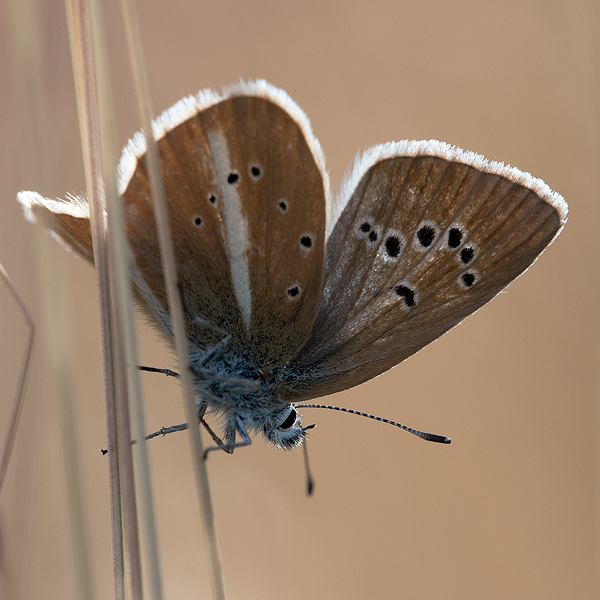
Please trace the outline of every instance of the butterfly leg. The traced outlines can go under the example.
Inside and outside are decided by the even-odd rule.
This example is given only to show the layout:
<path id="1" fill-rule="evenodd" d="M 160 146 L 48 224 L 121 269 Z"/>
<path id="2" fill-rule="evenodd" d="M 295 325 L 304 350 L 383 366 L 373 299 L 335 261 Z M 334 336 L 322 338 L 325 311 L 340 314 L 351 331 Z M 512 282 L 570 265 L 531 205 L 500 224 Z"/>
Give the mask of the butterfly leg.
<path id="1" fill-rule="evenodd" d="M 179 373 L 175 372 L 170 369 L 165 369 L 153 367 L 138 365 L 138 370 L 149 372 L 161 373 L 167 376 L 178 378 L 180 377 Z"/>
<path id="2" fill-rule="evenodd" d="M 230 445 L 224 443 L 214 432 L 204 418 L 207 408 L 206 404 L 202 404 L 198 411 L 198 416 L 199 420 L 218 447 L 214 448 L 220 448 L 229 453 L 234 452 Z M 158 436 L 163 436 L 169 433 L 187 430 L 188 426 L 187 422 L 182 424 L 168 427 L 163 427 L 159 430 L 144 437 L 144 439 L 148 440 Z M 137 440 L 133 440 L 132 444 L 137 443 Z M 102 450 L 103 454 L 105 454 L 107 450 Z"/>
<path id="3" fill-rule="evenodd" d="M 214 358 L 220 355 L 223 351 L 231 339 L 231 335 L 221 330 L 225 337 L 223 337 L 220 341 L 207 351 L 207 352 L 202 358 L 200 362 L 200 366 L 204 366 Z"/>
<path id="4" fill-rule="evenodd" d="M 207 321 L 195 317 L 200 323 L 208 328 L 216 330 L 225 336 L 218 343 L 208 350 L 206 354 L 200 359 L 199 364 L 200 367 L 204 366 L 216 356 L 220 355 L 231 339 L 231 335 L 227 333 L 217 326 L 214 325 Z M 180 378 L 180 374 L 170 369 L 168 369 L 139 365 L 138 364 L 138 369 L 142 371 L 158 373 L 177 378 Z"/>
<path id="5" fill-rule="evenodd" d="M 220 449 L 223 449 L 232 454 L 235 448 L 251 445 L 252 441 L 241 418 L 236 414 L 234 417 L 234 422 L 229 422 L 225 429 L 225 438 L 229 441 L 223 446 L 214 446 L 207 448 L 204 454 L 205 461 L 209 452 Z M 236 430 L 240 435 L 243 441 L 237 442 L 235 441 L 236 437 Z"/>
<path id="6" fill-rule="evenodd" d="M 198 411 L 198 417 L 200 421 L 213 440 L 217 445 L 214 449 L 221 449 L 231 454 L 233 450 L 228 444 L 224 443 L 218 435 L 214 433 L 214 432 L 204 418 L 207 408 L 207 404 L 202 404 Z M 206 451 L 205 454 L 206 457 Z"/>
<path id="7" fill-rule="evenodd" d="M 193 368 L 194 372 L 204 379 L 208 380 L 221 382 L 225 384 L 228 393 L 247 393 L 260 388 L 262 384 L 261 381 L 244 378 L 229 376 L 222 376 L 203 371 L 202 368 L 207 366 L 213 359 L 217 357 L 224 351 L 232 336 L 219 327 L 196 316 L 195 320 L 212 329 L 222 334 L 224 337 L 212 347 L 207 350 L 205 354 L 201 356 Z"/>
<path id="8" fill-rule="evenodd" d="M 183 308 L 186 313 L 192 317 L 195 323 L 204 327 L 223 336 L 215 345 L 208 349 L 204 355 L 200 357 L 198 361 L 192 368 L 198 375 L 208 380 L 217 381 L 221 381 L 227 384 L 229 393 L 245 393 L 253 391 L 261 387 L 261 382 L 243 378 L 218 376 L 211 373 L 203 372 L 202 368 L 206 366 L 212 360 L 217 357 L 223 352 L 230 341 L 232 336 L 220 327 L 199 315 L 192 312 L 186 304 L 181 282 L 179 285 Z"/>

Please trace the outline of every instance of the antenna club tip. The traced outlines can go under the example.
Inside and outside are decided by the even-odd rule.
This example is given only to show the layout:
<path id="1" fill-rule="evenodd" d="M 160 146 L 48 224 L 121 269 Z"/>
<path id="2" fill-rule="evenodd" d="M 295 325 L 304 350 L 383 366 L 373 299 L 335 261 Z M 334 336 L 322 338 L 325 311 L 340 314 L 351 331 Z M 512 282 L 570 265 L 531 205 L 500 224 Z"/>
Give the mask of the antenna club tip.
<path id="1" fill-rule="evenodd" d="M 445 444 L 450 445 L 452 444 L 452 440 L 450 438 L 446 437 L 445 438 L 443 442 Z"/>

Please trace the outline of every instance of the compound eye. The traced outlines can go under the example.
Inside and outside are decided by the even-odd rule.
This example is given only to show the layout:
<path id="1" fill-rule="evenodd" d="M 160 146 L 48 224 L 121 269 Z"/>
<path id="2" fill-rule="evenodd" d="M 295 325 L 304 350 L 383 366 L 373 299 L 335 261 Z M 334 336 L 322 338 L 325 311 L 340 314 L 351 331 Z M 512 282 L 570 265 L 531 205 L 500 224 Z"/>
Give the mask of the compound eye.
<path id="1" fill-rule="evenodd" d="M 284 421 L 283 421 L 279 427 L 280 430 L 286 430 L 290 428 L 295 424 L 297 417 L 297 413 L 295 409 L 291 407 L 291 411 Z"/>

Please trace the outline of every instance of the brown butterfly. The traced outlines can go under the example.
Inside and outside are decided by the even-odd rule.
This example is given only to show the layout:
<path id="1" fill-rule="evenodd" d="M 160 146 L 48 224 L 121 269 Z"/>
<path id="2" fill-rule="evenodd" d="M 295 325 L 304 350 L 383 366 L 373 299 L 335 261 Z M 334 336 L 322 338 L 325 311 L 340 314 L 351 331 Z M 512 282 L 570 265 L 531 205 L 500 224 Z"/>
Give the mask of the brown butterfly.
<path id="1" fill-rule="evenodd" d="M 533 176 L 437 141 L 406 141 L 376 146 L 358 157 L 336 197 L 331 194 L 322 150 L 305 115 L 286 93 L 263 81 L 234 85 L 221 96 L 211 91 L 182 99 L 154 122 L 169 212 L 199 414 L 211 409 L 224 417 L 224 438 L 231 449 L 238 433 L 249 444 L 251 432 L 260 432 L 279 448 L 293 448 L 307 436 L 294 404 L 358 385 L 391 368 L 438 337 L 490 300 L 534 262 L 566 224 L 567 206 L 563 198 Z M 131 276 L 135 297 L 148 318 L 171 344 L 173 339 L 160 258 L 145 155 L 147 141 L 138 132 L 124 149 L 118 170 L 132 260 Z M 30 221 L 41 220 L 77 252 L 93 262 L 88 206 L 84 199 L 48 200 L 33 192 L 21 192 L 18 197 Z"/>

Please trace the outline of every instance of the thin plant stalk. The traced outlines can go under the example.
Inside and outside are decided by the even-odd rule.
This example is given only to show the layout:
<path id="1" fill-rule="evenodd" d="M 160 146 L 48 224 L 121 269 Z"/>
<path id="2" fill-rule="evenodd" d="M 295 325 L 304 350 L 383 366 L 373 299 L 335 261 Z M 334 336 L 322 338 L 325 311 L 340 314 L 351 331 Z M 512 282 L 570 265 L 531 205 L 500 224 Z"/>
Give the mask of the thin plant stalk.
<path id="1" fill-rule="evenodd" d="M 123 203 L 117 192 L 115 168 L 105 175 L 108 223 L 109 257 L 115 261 L 110 263 L 112 288 L 114 292 L 114 303 L 116 319 L 120 326 L 115 329 L 123 336 L 124 360 L 118 363 L 128 365 L 127 372 L 129 410 L 135 438 L 144 439 L 146 431 L 142 402 L 139 372 L 137 368 L 138 360 L 133 308 L 133 302 L 129 270 Z M 151 479 L 146 442 L 135 445 L 136 461 L 136 481 L 139 492 L 137 496 L 140 508 L 142 539 L 144 546 L 145 572 L 147 577 L 149 596 L 154 600 L 161 600 L 163 595 Z M 91 6 L 96 12 L 92 21 L 98 30 L 92 35 L 96 43 L 96 56 L 98 60 L 98 69 L 100 122 L 107 141 L 102 146 L 105 165 L 116 165 L 114 148 L 116 148 L 112 116 L 109 79 L 101 26 L 102 17 L 99 4 L 95 1 Z"/>
<path id="2" fill-rule="evenodd" d="M 115 173 L 114 130 L 111 107 L 109 82 L 100 9 L 98 3 L 83 0 L 82 5 L 83 24 L 81 52 L 88 55 L 87 67 L 95 69 L 88 77 L 94 81 L 94 94 L 86 97 L 86 109 L 92 116 L 99 137 L 93 151 L 98 153 L 98 172 L 103 174 L 107 219 L 108 276 L 112 315 L 111 327 L 112 337 L 114 389 L 117 402 L 117 444 L 122 487 L 121 495 L 124 520 L 125 546 L 128 550 L 131 575 L 131 597 L 143 598 L 137 514 L 131 450 L 130 411 L 138 438 L 145 433 L 138 369 L 126 367 L 138 364 L 130 282 L 126 247 L 122 204 L 117 192 Z M 154 600 L 162 600 L 162 590 L 149 465 L 145 443 L 137 446 L 138 481 L 146 564 L 150 596 Z"/>
<path id="3" fill-rule="evenodd" d="M 12 403 L 9 416 L 7 420 L 6 429 L 0 462 L 0 493 L 3 486 L 12 452 L 24 401 L 24 395 L 29 373 L 29 368 L 34 341 L 35 329 L 32 317 L 23 299 L 14 285 L 1 263 L 0 265 L 0 275 L 14 298 L 24 317 L 29 330 L 27 342 L 17 380 L 17 384 Z"/>
<path id="4" fill-rule="evenodd" d="M 121 500 L 121 484 L 116 402 L 109 278 L 107 260 L 103 189 L 101 182 L 101 174 L 97 109 L 93 100 L 96 96 L 96 89 L 89 29 L 89 13 L 86 5 L 77 0 L 65 0 L 66 11 L 79 117 L 83 159 L 90 211 L 90 219 L 95 265 L 99 295 L 101 322 L 105 396 L 111 514 L 114 596 L 115 600 L 125 600 L 125 568 L 122 525 L 124 517 Z M 130 566 L 130 581 L 141 581 L 140 570 L 134 561 Z"/>
<path id="5" fill-rule="evenodd" d="M 135 6 L 133 0 L 122 0 L 122 7 L 140 113 L 147 144 L 146 156 L 157 224 L 170 315 L 174 333 L 175 345 L 179 360 L 187 423 L 199 423 L 188 352 L 188 343 L 184 327 L 182 301 L 177 286 L 176 268 L 164 187 L 160 172 L 158 149 L 152 133 L 152 109 Z M 201 516 L 203 523 L 214 600 L 225 600 L 225 589 L 221 558 L 206 465 L 203 458 L 204 452 L 199 427 L 189 426 L 190 443 Z"/>

